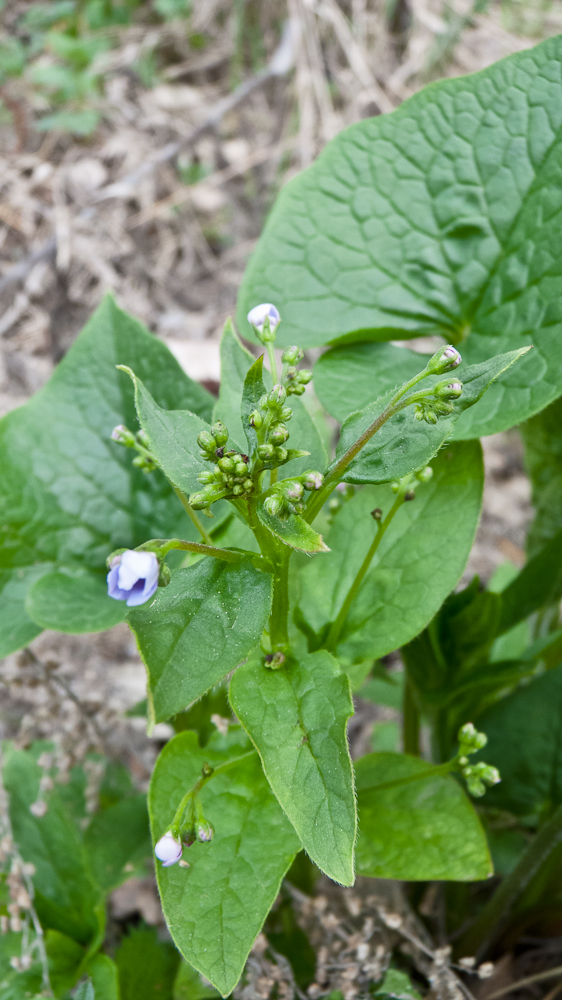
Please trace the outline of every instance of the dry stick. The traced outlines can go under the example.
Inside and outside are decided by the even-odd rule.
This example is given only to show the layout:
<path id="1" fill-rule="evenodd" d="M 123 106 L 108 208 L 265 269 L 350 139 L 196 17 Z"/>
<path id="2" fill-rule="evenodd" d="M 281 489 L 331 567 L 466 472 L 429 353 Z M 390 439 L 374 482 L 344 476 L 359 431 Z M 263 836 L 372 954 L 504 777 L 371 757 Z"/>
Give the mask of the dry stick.
<path id="1" fill-rule="evenodd" d="M 495 1000 L 511 992 L 544 980 L 557 976 L 562 976 L 562 965 L 552 969 L 543 971 L 522 979 L 510 985 L 495 991 L 487 996 L 485 1000 Z M 557 992 L 562 986 L 562 982 L 554 988 Z M 552 989 L 548 995 L 549 996 L 555 992 Z"/>

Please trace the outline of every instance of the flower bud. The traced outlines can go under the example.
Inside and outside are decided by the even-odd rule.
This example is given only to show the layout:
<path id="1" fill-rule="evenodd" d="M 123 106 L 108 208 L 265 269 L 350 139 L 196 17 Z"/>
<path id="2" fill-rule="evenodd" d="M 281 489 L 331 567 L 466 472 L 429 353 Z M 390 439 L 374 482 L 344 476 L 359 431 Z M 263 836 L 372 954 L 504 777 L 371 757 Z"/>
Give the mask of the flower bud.
<path id="1" fill-rule="evenodd" d="M 231 458 L 227 457 L 222 457 L 224 458 L 219 459 L 218 464 L 220 470 L 225 473 L 229 473 L 235 468 L 235 464 Z"/>
<path id="2" fill-rule="evenodd" d="M 269 408 L 275 408 L 276 406 L 284 404 L 287 396 L 287 393 L 284 387 L 280 383 L 276 383 L 267 398 Z"/>
<path id="3" fill-rule="evenodd" d="M 372 512 L 371 510 L 371 515 L 375 521 L 380 521 L 382 520 L 383 512 L 381 508 L 375 508 Z"/>
<path id="4" fill-rule="evenodd" d="M 247 475 L 247 467 L 245 463 L 240 461 L 235 464 L 234 471 L 236 476 L 241 477 Z"/>
<path id="5" fill-rule="evenodd" d="M 461 363 L 462 359 L 460 354 L 456 348 L 451 345 L 447 345 L 439 350 L 429 361 L 427 365 L 427 372 L 433 374 L 442 374 L 455 368 Z"/>
<path id="6" fill-rule="evenodd" d="M 154 851 L 156 856 L 162 863 L 163 867 L 169 867 L 177 863 L 182 856 L 182 845 L 180 841 L 176 839 L 169 830 L 167 833 L 162 836 L 155 846 Z"/>
<path id="7" fill-rule="evenodd" d="M 136 442 L 142 447 L 148 449 L 150 445 L 149 439 L 147 433 L 141 428 L 136 435 Z"/>
<path id="8" fill-rule="evenodd" d="M 202 485 L 208 485 L 214 483 L 216 474 L 213 472 L 209 472 L 205 471 L 198 474 L 197 479 Z"/>
<path id="9" fill-rule="evenodd" d="M 214 453 L 216 446 L 216 441 L 212 434 L 207 431 L 201 431 L 197 437 L 197 443 L 201 450 L 212 455 Z"/>
<path id="10" fill-rule="evenodd" d="M 282 424 L 278 424 L 277 426 L 273 428 L 269 435 L 270 441 L 275 445 L 283 445 L 290 435 L 286 427 Z"/>
<path id="11" fill-rule="evenodd" d="M 280 413 L 281 419 L 286 422 L 292 418 L 293 414 L 291 407 L 283 407 Z"/>
<path id="12" fill-rule="evenodd" d="M 409 490 L 405 492 L 404 497 L 404 501 L 406 502 L 413 501 L 415 498 L 415 491 L 413 490 Z"/>
<path id="13" fill-rule="evenodd" d="M 263 423 L 263 419 L 262 414 L 257 410 L 253 410 L 250 414 L 248 419 L 250 424 L 254 429 L 259 430 Z"/>
<path id="14" fill-rule="evenodd" d="M 282 499 L 279 495 L 275 494 L 274 495 L 267 497 L 264 502 L 264 507 L 267 512 L 268 513 L 273 516 L 278 516 L 284 511 L 284 504 Z"/>
<path id="15" fill-rule="evenodd" d="M 131 431 L 123 425 L 118 425 L 113 428 L 111 435 L 112 440 L 126 447 L 135 447 L 135 438 Z"/>
<path id="16" fill-rule="evenodd" d="M 433 474 L 433 470 L 430 466 L 426 466 L 426 467 L 422 469 L 415 473 L 415 475 L 419 482 L 423 483 L 428 482 L 432 478 Z"/>
<path id="17" fill-rule="evenodd" d="M 452 400 L 458 398 L 462 393 L 462 383 L 457 381 L 451 382 L 444 382 L 434 384 L 433 391 L 436 398 L 443 400 Z"/>
<path id="18" fill-rule="evenodd" d="M 232 488 L 232 492 L 234 496 L 241 496 L 244 491 L 243 486 L 240 484 L 235 484 Z"/>
<path id="19" fill-rule="evenodd" d="M 209 506 L 210 499 L 205 491 L 191 493 L 188 499 L 189 505 L 195 510 L 202 510 Z"/>
<path id="20" fill-rule="evenodd" d="M 284 488 L 284 495 L 289 500 L 299 500 L 302 498 L 304 490 L 302 484 L 297 481 L 289 481 Z"/>
<path id="21" fill-rule="evenodd" d="M 269 461 L 274 457 L 275 453 L 275 449 L 272 444 L 268 443 L 259 446 L 257 450 L 258 455 L 261 460 L 265 461 Z"/>
<path id="22" fill-rule="evenodd" d="M 228 431 L 224 424 L 220 421 L 216 421 L 211 428 L 211 432 L 218 447 L 224 446 L 228 440 Z"/>
<path id="23" fill-rule="evenodd" d="M 299 346 L 292 346 L 287 348 L 286 348 L 282 355 L 281 362 L 291 365 L 296 365 L 304 358 L 304 352 Z"/>
<path id="24" fill-rule="evenodd" d="M 322 487 L 324 479 L 322 474 L 313 470 L 309 470 L 304 475 L 303 484 L 305 489 L 309 491 L 318 490 Z"/>
<path id="25" fill-rule="evenodd" d="M 249 478 L 244 480 L 243 485 L 244 492 L 249 493 L 253 491 L 254 485 L 252 479 Z"/>
<path id="26" fill-rule="evenodd" d="M 297 377 L 298 381 L 301 385 L 305 385 L 309 383 L 313 377 L 313 373 L 309 370 L 303 369 L 297 373 Z"/>
<path id="27" fill-rule="evenodd" d="M 276 330 L 280 322 L 280 315 L 275 306 L 270 303 L 265 303 L 256 306 L 250 310 L 247 316 L 247 320 L 253 327 L 258 337 L 262 343 L 273 342 L 275 339 Z"/>
<path id="28" fill-rule="evenodd" d="M 486 746 L 487 742 L 487 738 L 486 733 L 478 732 L 473 724 L 470 722 L 462 726 L 458 732 L 459 748 L 460 755 L 468 755 L 476 752 Z"/>
<path id="29" fill-rule="evenodd" d="M 158 587 L 164 587 L 168 586 L 171 581 L 171 572 L 169 566 L 164 562 L 160 562 L 160 568 L 158 582 Z"/>
<path id="30" fill-rule="evenodd" d="M 212 840 L 215 832 L 212 824 L 206 820 L 199 820 L 195 826 L 196 839 L 202 843 L 207 843 Z"/>
<path id="31" fill-rule="evenodd" d="M 289 455 L 288 450 L 281 446 L 275 448 L 275 454 L 274 456 L 276 461 L 280 464 L 285 463 L 288 459 Z"/>

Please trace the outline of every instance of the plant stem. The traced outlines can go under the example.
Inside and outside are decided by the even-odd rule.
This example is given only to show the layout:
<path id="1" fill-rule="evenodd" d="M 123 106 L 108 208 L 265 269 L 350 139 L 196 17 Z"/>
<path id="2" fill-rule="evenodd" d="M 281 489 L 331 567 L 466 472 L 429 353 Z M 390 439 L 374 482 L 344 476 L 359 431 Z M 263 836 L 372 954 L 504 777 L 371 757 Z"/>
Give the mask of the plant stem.
<path id="1" fill-rule="evenodd" d="M 403 749 L 405 753 L 420 756 L 420 717 L 419 710 L 414 698 L 413 686 L 407 674 L 406 675 L 403 698 Z"/>
<path id="2" fill-rule="evenodd" d="M 276 361 L 275 356 L 273 343 L 268 341 L 266 344 L 270 366 L 270 370 L 272 379 L 274 385 L 278 383 L 278 378 Z"/>
<path id="3" fill-rule="evenodd" d="M 184 812 L 190 801 L 195 798 L 207 782 L 213 777 L 229 769 L 244 760 L 254 755 L 257 751 L 253 749 L 245 753 L 229 760 L 213 768 L 208 765 L 204 765 L 204 769 L 208 769 L 208 773 L 203 772 L 201 777 L 185 794 L 182 798 L 178 806 L 172 823 L 170 829 L 173 833 L 176 829 L 178 837 Z"/>
<path id="4" fill-rule="evenodd" d="M 334 652 L 351 605 L 369 568 L 380 543 L 388 527 L 397 511 L 404 501 L 404 490 L 401 490 L 386 518 L 381 522 L 377 522 L 377 532 L 358 572 L 348 592 L 337 616 L 330 628 L 325 648 Z"/>
<path id="5" fill-rule="evenodd" d="M 196 513 L 189 504 L 186 496 L 181 490 L 172 484 L 174 491 L 191 520 L 207 545 L 212 546 L 213 542 L 211 536 L 206 530 Z"/>
<path id="6" fill-rule="evenodd" d="M 476 955 L 479 961 L 508 926 L 512 910 L 519 899 L 554 849 L 562 843 L 562 804 L 539 830 L 531 844 L 526 849 L 513 871 L 505 877 L 493 896 L 469 929 L 463 936 L 457 946 L 457 953 L 464 955 Z"/>
<path id="7" fill-rule="evenodd" d="M 277 557 L 274 564 L 275 568 L 273 580 L 273 595 L 269 630 L 272 652 L 280 651 L 286 653 L 289 647 L 288 624 L 289 602 L 288 574 L 290 551 L 285 552 L 278 550 Z"/>
<path id="8" fill-rule="evenodd" d="M 178 539 L 171 539 L 163 545 L 158 547 L 158 554 L 163 558 L 170 550 L 182 550 L 216 558 L 229 562 L 238 562 L 243 554 L 239 551 L 234 551 L 217 547 L 212 544 L 208 545 L 196 542 L 191 542 Z M 247 554 L 255 557 L 255 553 L 249 553 Z"/>

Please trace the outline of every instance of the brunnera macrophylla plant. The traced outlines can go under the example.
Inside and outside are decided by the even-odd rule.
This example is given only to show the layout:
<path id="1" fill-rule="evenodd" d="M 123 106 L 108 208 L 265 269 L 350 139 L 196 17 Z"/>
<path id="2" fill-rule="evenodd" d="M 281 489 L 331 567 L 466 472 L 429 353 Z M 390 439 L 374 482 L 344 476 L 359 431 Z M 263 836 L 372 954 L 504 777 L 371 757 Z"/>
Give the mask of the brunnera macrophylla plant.
<path id="1" fill-rule="evenodd" d="M 301 849 L 330 879 L 347 886 L 359 875 L 410 880 L 483 880 L 493 872 L 486 834 L 469 796 L 483 795 L 516 812 L 550 817 L 529 849 L 547 854 L 548 824 L 562 821 L 544 807 L 547 793 L 534 778 L 523 796 L 513 761 L 527 744 L 507 745 L 501 717 L 520 719 L 516 686 L 555 663 L 557 637 L 530 637 L 514 650 L 514 629 L 560 598 L 559 574 L 552 573 L 562 542 L 549 543 L 514 578 L 482 591 L 477 582 L 454 594 L 472 546 L 482 502 L 483 470 L 479 435 L 515 425 L 562 395 L 561 355 L 555 344 L 561 287 L 552 258 L 561 252 L 552 237 L 562 143 L 562 40 L 554 39 L 474 76 L 432 85 L 391 115 L 358 124 L 337 137 L 313 166 L 285 187 L 248 269 L 240 299 L 239 325 L 259 349 L 251 355 L 227 321 L 221 343 L 222 376 L 218 401 L 189 379 L 163 345 L 106 297 L 41 394 L 0 422 L 1 655 L 26 645 L 43 629 L 93 633 L 127 620 L 147 668 L 148 725 L 171 719 L 211 692 L 227 688 L 234 720 L 222 720 L 204 747 L 194 731 L 180 732 L 164 746 L 152 775 L 149 806 L 157 875 L 166 920 L 179 951 L 226 996 L 232 991 L 288 869 Z M 405 666 L 403 753 L 371 753 L 351 763 L 345 727 L 353 711 L 352 695 L 381 657 L 401 647 Z M 439 333 L 444 343 L 431 357 L 379 341 Z M 502 918 L 497 904 L 483 911 L 465 954 L 476 954 Z M 512 901 L 540 862 L 522 858 L 504 895 Z M 528 695 L 541 705 L 558 677 L 531 679 Z M 302 368 L 304 346 L 331 343 L 312 371 Z M 421 715 L 431 732 L 431 760 L 421 759 L 419 732 Z M 336 444 L 310 389 L 341 426 Z M 482 760 L 486 732 L 494 753 Z"/>

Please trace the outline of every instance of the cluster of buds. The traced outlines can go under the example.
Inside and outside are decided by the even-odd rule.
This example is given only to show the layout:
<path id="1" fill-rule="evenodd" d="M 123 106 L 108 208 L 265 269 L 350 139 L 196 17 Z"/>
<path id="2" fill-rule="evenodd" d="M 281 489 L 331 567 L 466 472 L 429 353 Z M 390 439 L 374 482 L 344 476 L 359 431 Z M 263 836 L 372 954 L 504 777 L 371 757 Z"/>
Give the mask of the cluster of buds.
<path id="1" fill-rule="evenodd" d="M 282 384 L 278 383 L 273 386 L 271 391 L 260 398 L 257 409 L 251 412 L 248 419 L 250 425 L 256 432 L 258 440 L 257 455 L 264 468 L 272 468 L 280 466 L 296 456 L 296 452 L 285 447 L 289 434 L 286 424 L 292 417 L 292 408 L 285 406 L 287 392 Z"/>
<path id="2" fill-rule="evenodd" d="M 462 395 L 462 383 L 442 381 L 434 385 L 431 391 L 431 395 L 421 399 L 416 405 L 415 418 L 435 425 L 440 417 L 449 415 L 454 409 L 454 401 Z"/>
<path id="3" fill-rule="evenodd" d="M 189 498 L 190 505 L 197 510 L 204 509 L 217 500 L 227 497 L 239 497 L 250 494 L 255 488 L 248 466 L 248 456 L 225 448 L 229 435 L 227 428 L 218 420 L 212 427 L 210 432 L 204 431 L 198 435 L 197 442 L 205 460 L 215 463 L 212 471 L 200 473 L 197 478 L 204 487 L 202 491 L 191 494 Z"/>
<path id="4" fill-rule="evenodd" d="M 306 385 L 312 380 L 312 372 L 306 369 L 298 370 L 296 366 L 304 357 L 304 353 L 300 347 L 293 346 L 286 349 L 282 355 L 283 368 L 282 377 L 282 381 L 285 386 L 288 395 L 296 395 L 300 396 L 304 393 Z"/>
<path id="5" fill-rule="evenodd" d="M 129 448 L 134 448 L 138 453 L 133 460 L 132 464 L 146 473 L 152 472 L 158 465 L 157 460 L 150 450 L 148 438 L 144 430 L 140 430 L 134 435 L 125 425 L 118 425 L 112 429 L 111 439 L 122 446 Z"/>
<path id="6" fill-rule="evenodd" d="M 323 475 L 316 471 L 310 470 L 301 476 L 281 481 L 273 486 L 264 502 L 264 508 L 270 515 L 285 518 L 292 514 L 303 514 L 305 507 L 303 502 L 304 491 L 315 491 L 320 489 L 323 483 Z"/>
<path id="7" fill-rule="evenodd" d="M 468 756 L 482 749 L 487 744 L 487 738 L 485 734 L 477 731 L 472 723 L 467 723 L 460 729 L 458 734 L 459 746 L 458 763 L 462 774 L 466 781 L 469 792 L 476 798 L 485 795 L 486 787 L 490 787 L 500 782 L 501 778 L 498 769 L 482 762 L 471 765 L 468 760 Z"/>
<path id="8" fill-rule="evenodd" d="M 214 837 L 214 826 L 205 818 L 198 794 L 202 787 L 214 773 L 214 769 L 208 764 L 204 764 L 201 772 L 202 776 L 191 791 L 185 795 L 179 806 L 171 828 L 159 839 L 154 848 L 156 856 L 162 863 L 163 867 L 170 867 L 177 863 L 182 867 L 189 867 L 189 863 L 183 859 L 183 849 L 190 846 L 197 841 L 201 843 L 209 843 Z"/>

